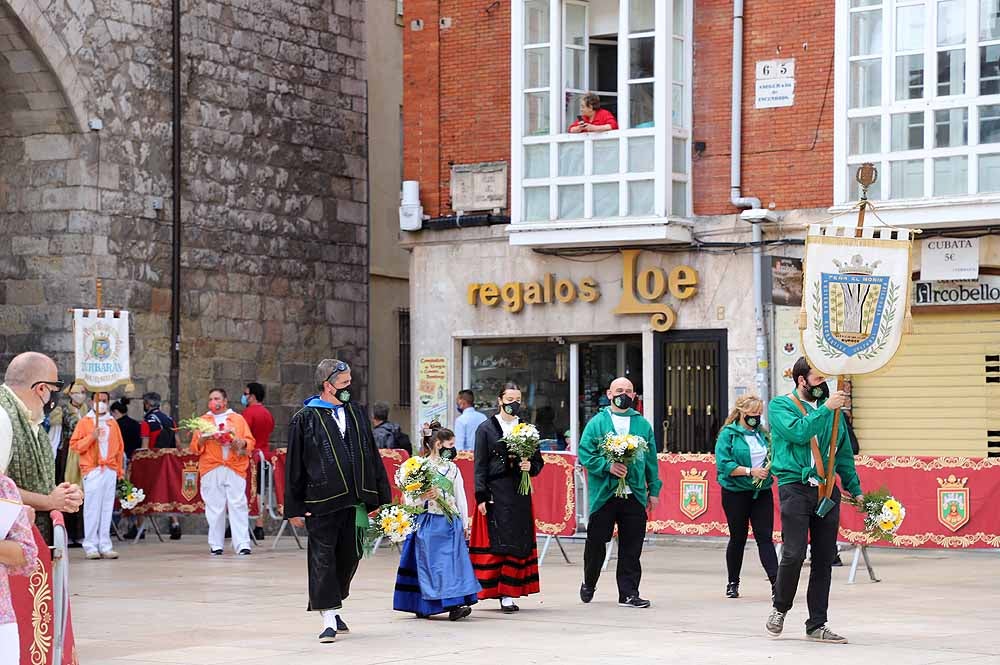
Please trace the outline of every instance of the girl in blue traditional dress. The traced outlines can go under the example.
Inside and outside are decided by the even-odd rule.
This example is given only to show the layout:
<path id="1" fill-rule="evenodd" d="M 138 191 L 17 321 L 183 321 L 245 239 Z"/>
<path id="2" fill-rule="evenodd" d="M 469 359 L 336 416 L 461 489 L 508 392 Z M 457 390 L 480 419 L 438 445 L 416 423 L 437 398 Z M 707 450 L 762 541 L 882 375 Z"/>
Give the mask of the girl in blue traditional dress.
<path id="1" fill-rule="evenodd" d="M 471 615 L 471 605 L 477 602 L 481 588 L 474 574 L 466 541 L 469 516 L 462 474 L 453 460 L 456 454 L 454 433 L 447 429 L 433 429 L 431 436 L 425 438 L 422 454 L 428 457 L 437 473 L 436 487 L 409 504 L 424 507 L 426 512 L 417 516 L 417 531 L 408 537 L 402 548 L 393 601 L 394 610 L 414 613 L 420 619 L 447 612 L 452 622 Z M 440 501 L 450 507 L 450 516 L 441 508 Z"/>

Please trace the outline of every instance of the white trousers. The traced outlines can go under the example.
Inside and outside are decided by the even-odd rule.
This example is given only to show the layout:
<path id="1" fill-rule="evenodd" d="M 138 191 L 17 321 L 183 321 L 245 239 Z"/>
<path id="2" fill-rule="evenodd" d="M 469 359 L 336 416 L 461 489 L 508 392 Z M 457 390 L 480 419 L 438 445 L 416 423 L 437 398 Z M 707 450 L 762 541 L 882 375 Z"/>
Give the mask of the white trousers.
<path id="1" fill-rule="evenodd" d="M 201 476 L 201 493 L 205 506 L 205 513 L 209 528 L 208 543 L 212 550 L 224 550 L 224 541 L 227 509 L 231 535 L 232 545 L 235 552 L 251 547 L 249 528 L 248 504 L 246 496 L 246 480 L 227 467 L 220 466 Z"/>
<path id="2" fill-rule="evenodd" d="M 112 550 L 110 534 L 112 515 L 116 492 L 117 474 L 113 469 L 99 467 L 90 471 L 83 479 L 84 502 L 83 506 L 84 518 L 84 535 L 83 548 L 88 553 L 96 552 L 105 553 Z"/>
<path id="3" fill-rule="evenodd" d="M 18 665 L 20 661 L 20 651 L 18 627 L 16 623 L 7 623 L 5 624 L 0 624 L 0 663 L 7 665 Z"/>

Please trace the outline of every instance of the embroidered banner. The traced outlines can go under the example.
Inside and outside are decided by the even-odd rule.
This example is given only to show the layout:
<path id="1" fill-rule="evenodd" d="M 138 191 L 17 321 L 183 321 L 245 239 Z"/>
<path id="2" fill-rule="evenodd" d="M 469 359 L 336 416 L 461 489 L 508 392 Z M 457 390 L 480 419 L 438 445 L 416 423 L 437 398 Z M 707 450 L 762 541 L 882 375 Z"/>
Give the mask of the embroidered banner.
<path id="1" fill-rule="evenodd" d="M 130 367 L 129 316 L 127 311 L 73 309 L 75 363 L 75 376 L 77 383 L 82 384 L 89 392 L 109 391 L 122 385 L 131 388 Z"/>
<path id="2" fill-rule="evenodd" d="M 68 598 L 64 610 L 66 614 L 65 631 L 63 635 L 61 664 L 53 663 L 56 646 L 55 605 L 61 601 L 55 594 L 53 573 L 54 569 L 49 548 L 37 528 L 33 527 L 34 537 L 38 550 L 38 560 L 35 568 L 29 576 L 9 576 L 11 600 L 18 626 L 21 658 L 21 663 L 35 665 L 79 665 L 73 631 L 70 602 Z M 61 524 L 63 517 L 53 511 L 53 519 Z"/>
<path id="3" fill-rule="evenodd" d="M 134 453 L 128 468 L 128 477 L 135 486 L 144 490 L 146 499 L 128 513 L 135 514 L 185 513 L 204 513 L 204 503 L 200 494 L 200 476 L 198 472 L 198 456 L 185 450 L 173 449 L 141 449 Z M 255 517 L 260 514 L 260 503 L 257 496 L 258 480 L 258 464 L 254 461 L 248 467 L 249 477 L 246 490 L 250 515 Z"/>
<path id="4" fill-rule="evenodd" d="M 1000 504 L 1000 458 L 928 457 L 884 457 L 858 456 L 855 462 L 863 489 L 876 489 L 885 485 L 907 509 L 906 517 L 894 542 L 895 546 L 915 548 L 1000 548 L 1000 512 L 988 507 Z M 646 528 L 651 533 L 678 535 L 727 536 L 729 532 L 721 501 L 721 491 L 717 480 L 714 456 L 710 454 L 659 454 L 659 471 L 663 486 L 658 507 L 653 511 Z M 698 472 L 704 473 L 709 481 L 706 493 L 706 509 L 693 518 L 685 508 L 690 502 L 690 491 L 687 500 L 682 503 L 683 487 Z M 867 542 L 861 514 L 853 506 L 841 505 L 840 540 L 854 543 Z M 781 526 L 777 487 L 772 489 L 774 499 L 774 541 L 781 542 Z M 875 546 L 890 546 L 879 541 Z"/>
<path id="5" fill-rule="evenodd" d="M 911 230 L 865 227 L 862 238 L 854 238 L 855 227 L 812 225 L 806 240 L 803 293 L 802 349 L 810 364 L 823 374 L 833 376 L 867 374 L 879 370 L 891 360 L 899 347 L 909 309 Z"/>
<path id="6" fill-rule="evenodd" d="M 532 479 L 532 500 L 537 534 L 542 535 L 568 536 L 576 533 L 576 514 L 574 469 L 577 457 L 573 455 L 560 453 L 542 453 L 545 464 L 540 474 Z M 456 460 L 462 474 L 470 512 L 476 509 L 474 479 L 473 453 L 469 451 L 459 451 Z"/>

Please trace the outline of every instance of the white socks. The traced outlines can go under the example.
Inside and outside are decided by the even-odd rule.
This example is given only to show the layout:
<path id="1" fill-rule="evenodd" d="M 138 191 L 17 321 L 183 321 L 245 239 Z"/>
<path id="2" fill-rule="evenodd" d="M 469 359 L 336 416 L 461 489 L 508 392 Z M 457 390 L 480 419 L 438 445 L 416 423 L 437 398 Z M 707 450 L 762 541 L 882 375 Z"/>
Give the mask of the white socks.
<path id="1" fill-rule="evenodd" d="M 508 607 L 514 605 L 514 598 L 503 596 L 500 601 L 502 607 Z"/>
<path id="2" fill-rule="evenodd" d="M 323 619 L 324 625 L 324 629 L 330 628 L 336 631 L 336 618 L 339 613 L 337 610 L 322 610 L 321 615 Z"/>

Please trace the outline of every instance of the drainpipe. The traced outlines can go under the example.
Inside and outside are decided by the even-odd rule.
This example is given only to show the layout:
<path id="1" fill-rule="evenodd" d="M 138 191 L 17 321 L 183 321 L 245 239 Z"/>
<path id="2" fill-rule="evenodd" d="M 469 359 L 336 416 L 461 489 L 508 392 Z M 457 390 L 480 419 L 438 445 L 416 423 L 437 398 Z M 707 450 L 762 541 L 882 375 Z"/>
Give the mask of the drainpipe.
<path id="1" fill-rule="evenodd" d="M 743 41 L 744 0 L 734 0 L 733 21 L 731 125 L 731 202 L 733 206 L 756 211 L 762 208 L 759 198 L 743 196 L 741 182 L 742 134 Z M 762 267 L 763 253 L 762 249 L 763 233 L 760 225 L 765 216 L 740 216 L 752 223 L 753 294 L 756 336 L 755 347 L 757 363 L 756 370 L 757 393 L 766 404 L 769 397 L 769 351 L 764 312 L 763 282 Z"/>
<path id="2" fill-rule="evenodd" d="M 182 238 L 181 201 L 181 59 L 181 15 L 180 0 L 172 0 L 172 61 L 173 65 L 172 124 L 172 176 L 173 180 L 172 213 L 172 260 L 171 305 L 170 390 L 171 415 L 176 421 L 180 418 L 179 411 L 179 375 L 181 327 L 180 316 L 181 242 Z"/>

